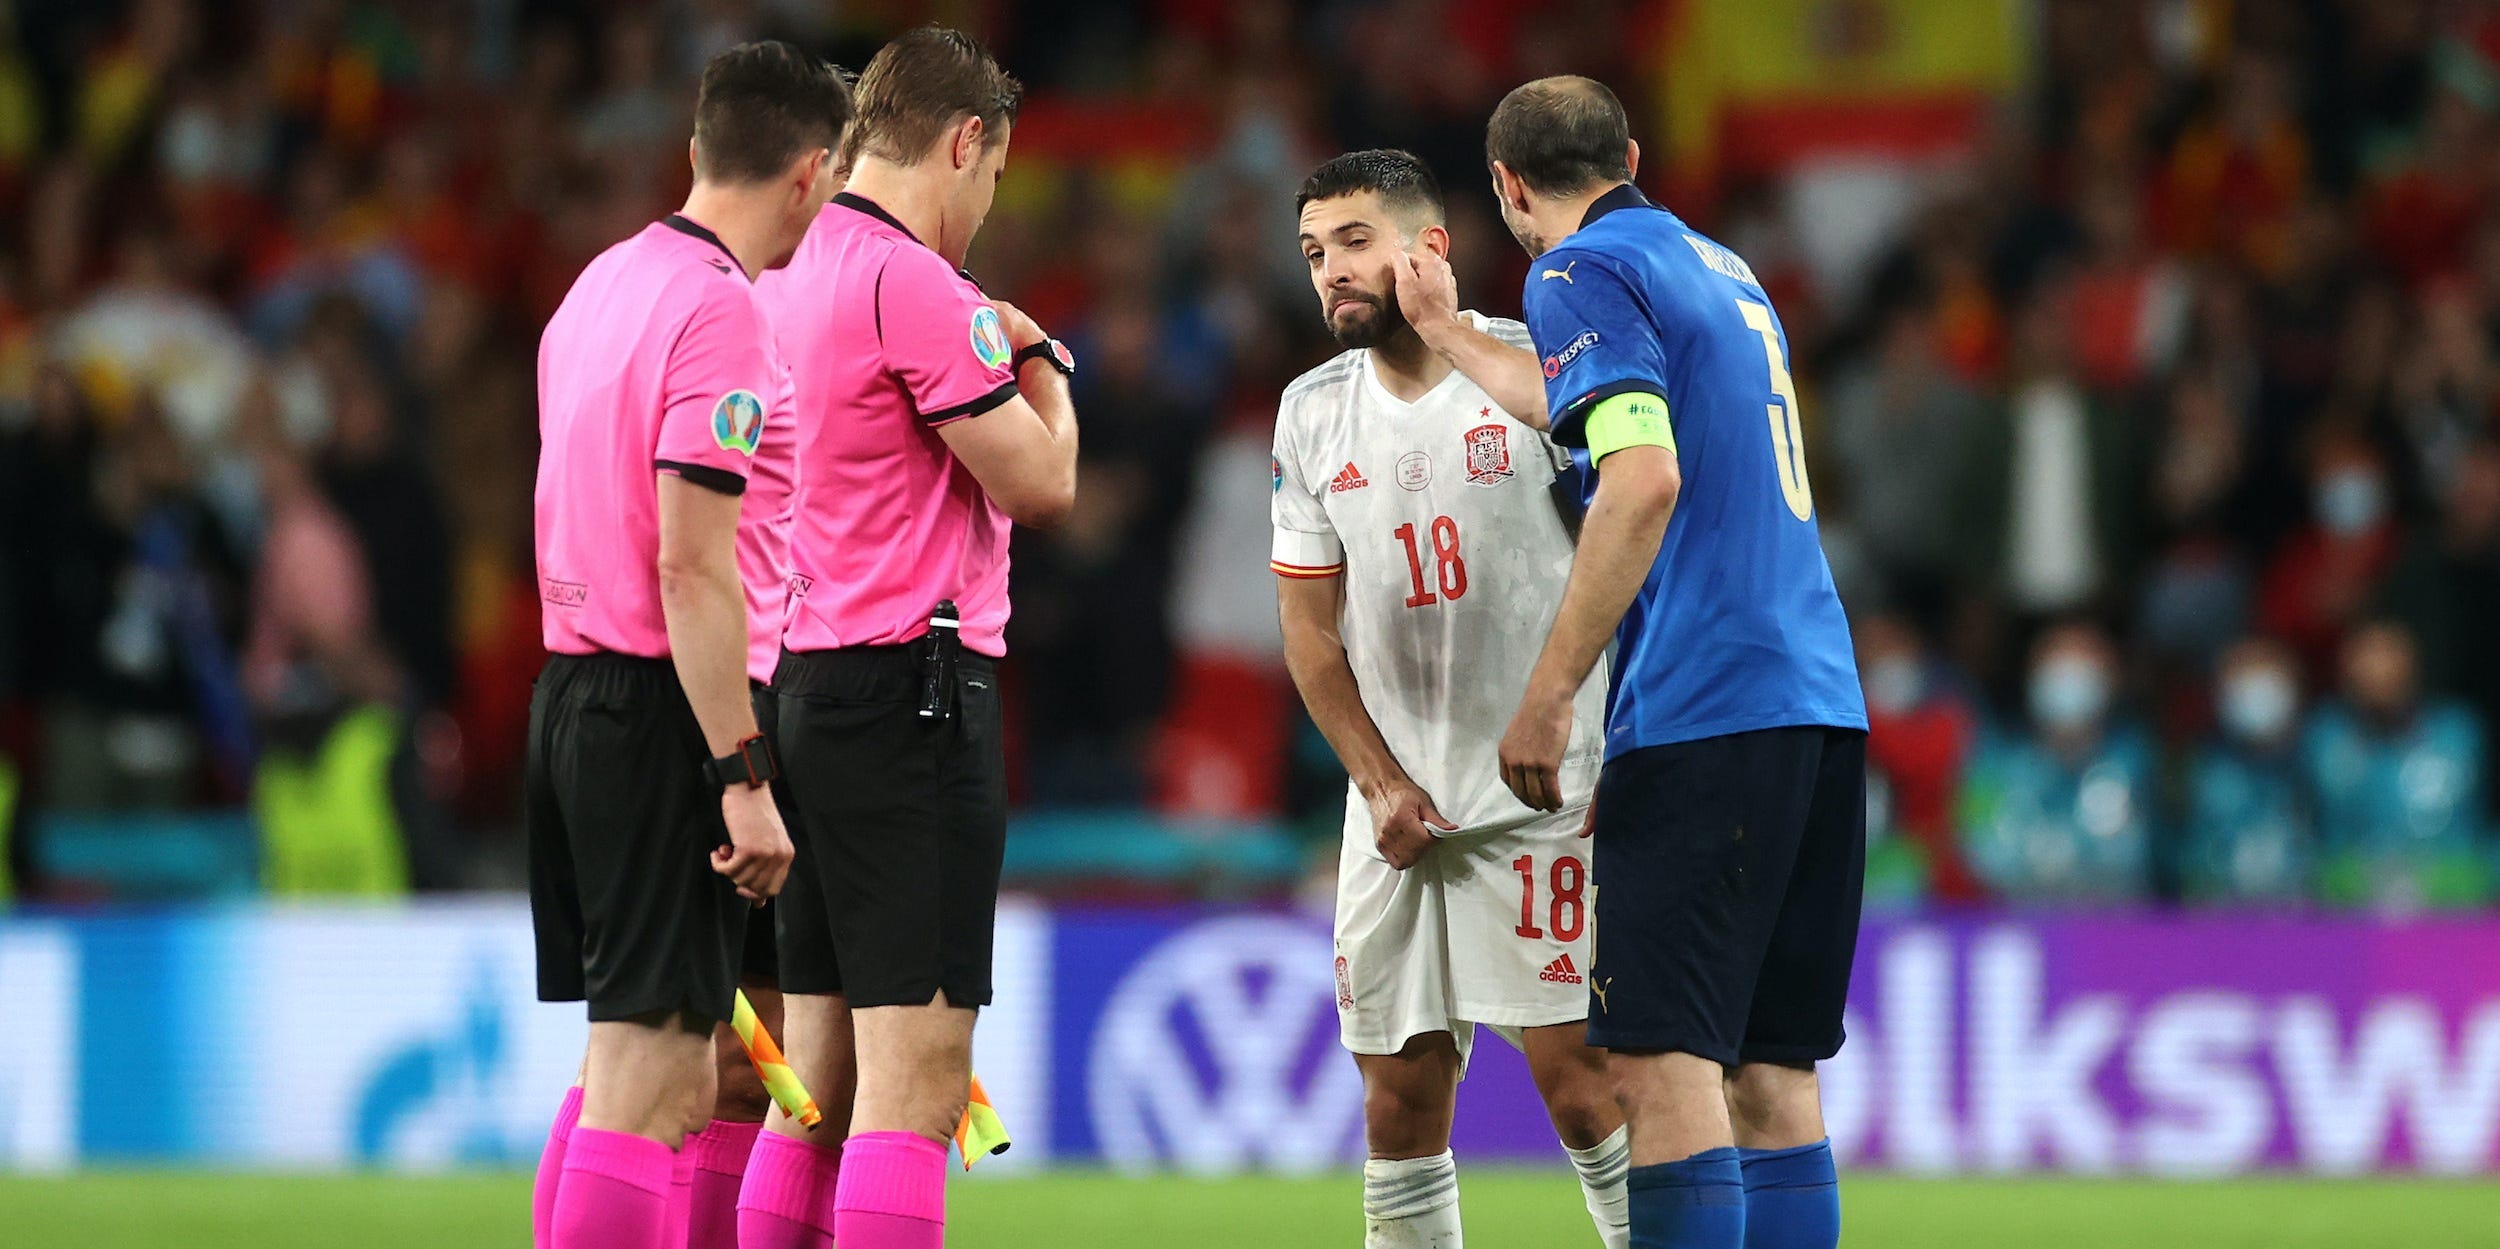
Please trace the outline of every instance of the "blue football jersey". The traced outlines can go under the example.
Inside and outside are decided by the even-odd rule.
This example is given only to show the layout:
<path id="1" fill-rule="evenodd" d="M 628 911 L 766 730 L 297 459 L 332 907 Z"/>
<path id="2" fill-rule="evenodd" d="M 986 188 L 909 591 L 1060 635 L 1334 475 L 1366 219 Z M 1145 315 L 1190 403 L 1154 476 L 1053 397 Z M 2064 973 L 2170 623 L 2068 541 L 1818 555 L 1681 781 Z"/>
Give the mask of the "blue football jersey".
<path id="1" fill-rule="evenodd" d="M 1746 262 L 1626 185 L 1595 202 L 1581 230 L 1531 263 L 1524 295 L 1525 318 L 1542 363 L 1556 443 L 1585 449 L 1585 419 L 1600 400 L 1643 391 L 1664 397 L 1682 474 L 1681 491 L 1656 560 L 1620 627 L 1607 734 L 1607 757 L 1640 748 L 1778 726 L 1867 727 L 1848 626 L 1820 543 L 1784 332 Z M 1591 498 L 1601 469 L 1582 478 Z"/>

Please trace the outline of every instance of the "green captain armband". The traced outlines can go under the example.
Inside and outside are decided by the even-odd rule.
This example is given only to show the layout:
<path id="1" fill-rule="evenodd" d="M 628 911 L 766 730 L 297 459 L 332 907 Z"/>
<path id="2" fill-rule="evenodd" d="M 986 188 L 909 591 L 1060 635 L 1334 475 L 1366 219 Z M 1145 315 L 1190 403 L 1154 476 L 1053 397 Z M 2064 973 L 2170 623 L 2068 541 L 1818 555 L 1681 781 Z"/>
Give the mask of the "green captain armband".
<path id="1" fill-rule="evenodd" d="M 1592 465 L 1600 462 L 1608 455 L 1631 446 L 1660 446 L 1673 453 L 1676 448 L 1665 400 L 1654 393 L 1636 392 L 1613 395 L 1595 404 L 1581 425 Z"/>

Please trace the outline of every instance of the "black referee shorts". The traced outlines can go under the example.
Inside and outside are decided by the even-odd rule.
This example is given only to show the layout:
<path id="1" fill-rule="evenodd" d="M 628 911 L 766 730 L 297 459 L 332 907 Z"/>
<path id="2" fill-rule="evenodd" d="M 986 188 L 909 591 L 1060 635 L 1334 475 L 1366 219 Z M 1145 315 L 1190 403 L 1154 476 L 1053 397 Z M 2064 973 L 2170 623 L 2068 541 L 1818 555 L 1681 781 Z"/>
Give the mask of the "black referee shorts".
<path id="1" fill-rule="evenodd" d="M 540 1000 L 588 1002 L 591 1021 L 613 1021 L 659 1012 L 685 1012 L 718 1021 L 730 1019 L 751 907 L 710 864 L 710 853 L 727 840 L 716 789 L 700 775 L 709 750 L 669 660 L 601 654 L 551 657 L 534 686 L 524 784 Z"/>
<path id="2" fill-rule="evenodd" d="M 955 715 L 944 720 L 919 716 L 922 674 L 914 647 L 894 645 L 784 654 L 778 669 L 780 759 L 791 797 L 797 861 L 777 905 L 781 982 L 784 993 L 844 995 L 852 1008 L 927 1004 L 941 989 L 952 1006 L 979 1007 L 992 999 L 992 946 L 1006 828 L 1002 714 L 994 660 L 965 651 L 956 662 Z"/>
<path id="3" fill-rule="evenodd" d="M 1797 726 L 1741 733 L 1630 751 L 1605 763 L 1597 790 L 1591 877 L 1596 891 L 1588 1041 L 1612 1050 L 1685 1052 L 1726 1065 L 1748 1062 L 1805 1065 L 1832 1057 L 1843 1041 L 1843 1015 L 1858 932 L 1865 857 L 1865 733 L 1854 730 Z"/>

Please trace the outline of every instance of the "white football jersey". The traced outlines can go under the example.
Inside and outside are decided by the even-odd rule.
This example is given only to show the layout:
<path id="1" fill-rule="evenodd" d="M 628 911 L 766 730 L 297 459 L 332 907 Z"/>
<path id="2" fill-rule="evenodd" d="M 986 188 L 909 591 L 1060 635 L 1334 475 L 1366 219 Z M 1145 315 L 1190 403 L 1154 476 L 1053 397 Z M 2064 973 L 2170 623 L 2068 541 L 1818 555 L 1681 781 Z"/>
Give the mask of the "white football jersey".
<path id="1" fill-rule="evenodd" d="M 1272 569 L 1281 576 L 1344 578 L 1341 633 L 1365 706 L 1397 759 L 1447 819 L 1469 833 L 1506 828 L 1534 818 L 1501 780 L 1498 750 L 1563 595 L 1575 548 L 1552 494 L 1555 477 L 1570 461 L 1542 435 L 1502 411 L 1482 389 L 1457 371 L 1410 405 L 1381 385 L 1369 350 L 1350 350 L 1294 381 L 1283 393 L 1275 432 Z M 1565 802 L 1577 806 L 1591 800 L 1602 755 L 1606 680 L 1603 661 L 1578 693 L 1562 775 Z M 1531 343 L 1523 324 L 1465 313 L 1471 325 L 1524 349 Z"/>

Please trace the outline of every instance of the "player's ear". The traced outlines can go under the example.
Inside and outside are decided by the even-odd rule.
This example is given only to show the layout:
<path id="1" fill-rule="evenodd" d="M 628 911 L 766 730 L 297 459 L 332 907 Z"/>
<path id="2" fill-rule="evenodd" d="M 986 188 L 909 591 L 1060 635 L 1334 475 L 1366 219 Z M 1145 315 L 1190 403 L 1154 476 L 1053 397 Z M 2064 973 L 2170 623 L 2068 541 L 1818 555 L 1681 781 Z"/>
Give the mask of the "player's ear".
<path id="1" fill-rule="evenodd" d="M 1422 228 L 1417 237 L 1418 243 L 1437 257 L 1445 261 L 1449 258 L 1451 247 L 1450 235 L 1445 225 L 1433 224 Z"/>
<path id="2" fill-rule="evenodd" d="M 1502 206 L 1518 213 L 1525 214 L 1528 210 L 1524 180 L 1502 162 L 1496 160 L 1492 165 L 1494 184 L 1497 199 Z"/>
<path id="3" fill-rule="evenodd" d="M 825 149 L 818 148 L 805 152 L 796 161 L 790 176 L 790 180 L 801 198 L 811 197 L 823 173 L 827 157 Z"/>
<path id="4" fill-rule="evenodd" d="M 1627 141 L 1627 148 L 1626 165 L 1628 174 L 1637 179 L 1640 157 L 1640 147 L 1636 140 Z"/>
<path id="5" fill-rule="evenodd" d="M 951 153 L 954 165 L 959 170 L 969 168 L 978 164 L 981 158 L 985 129 L 983 119 L 976 114 L 968 117 L 955 131 Z"/>
<path id="6" fill-rule="evenodd" d="M 702 164 L 700 157 L 699 145 L 696 139 L 689 137 L 687 151 L 690 168 L 693 172 L 696 179 L 700 181 Z"/>

